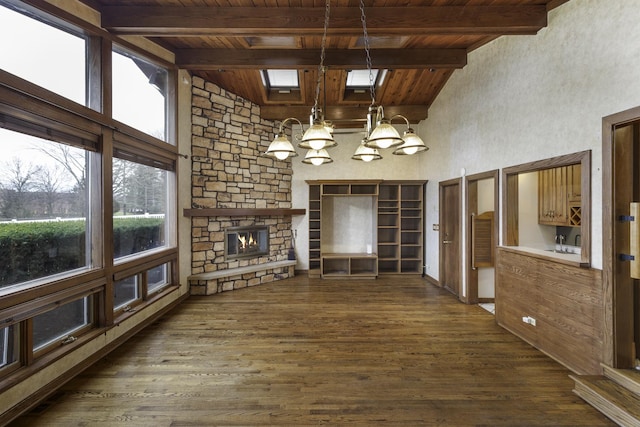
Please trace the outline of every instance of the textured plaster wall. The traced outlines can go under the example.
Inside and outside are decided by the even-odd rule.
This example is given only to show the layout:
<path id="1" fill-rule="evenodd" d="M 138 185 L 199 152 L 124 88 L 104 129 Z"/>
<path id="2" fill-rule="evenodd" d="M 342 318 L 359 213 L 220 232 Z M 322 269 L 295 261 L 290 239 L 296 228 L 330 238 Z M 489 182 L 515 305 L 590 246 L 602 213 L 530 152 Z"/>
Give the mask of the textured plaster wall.
<path id="1" fill-rule="evenodd" d="M 460 176 L 462 167 L 471 174 L 584 150 L 592 149 L 592 266 L 602 269 L 602 156 L 601 143 L 602 117 L 640 105 L 640 42 L 640 0 L 572 0 L 550 12 L 548 26 L 536 35 L 503 37 L 470 53 L 467 67 L 455 72 L 428 112 L 430 117 L 420 125 L 418 131 L 432 149 L 420 161 L 420 177 L 428 179 L 427 193 L 426 262 L 429 276 L 438 278 L 438 235 L 430 227 L 438 218 L 438 182 Z"/>

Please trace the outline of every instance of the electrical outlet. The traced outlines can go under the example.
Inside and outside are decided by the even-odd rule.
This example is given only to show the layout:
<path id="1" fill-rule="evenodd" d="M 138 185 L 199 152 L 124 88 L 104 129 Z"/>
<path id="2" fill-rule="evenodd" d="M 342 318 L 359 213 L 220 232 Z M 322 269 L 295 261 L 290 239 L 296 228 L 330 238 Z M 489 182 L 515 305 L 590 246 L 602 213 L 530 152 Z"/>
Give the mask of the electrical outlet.
<path id="1" fill-rule="evenodd" d="M 536 326 L 536 319 L 531 317 L 529 317 L 529 324 L 533 326 Z"/>
<path id="2" fill-rule="evenodd" d="M 433 231 L 439 231 L 439 224 L 434 224 L 432 225 Z"/>

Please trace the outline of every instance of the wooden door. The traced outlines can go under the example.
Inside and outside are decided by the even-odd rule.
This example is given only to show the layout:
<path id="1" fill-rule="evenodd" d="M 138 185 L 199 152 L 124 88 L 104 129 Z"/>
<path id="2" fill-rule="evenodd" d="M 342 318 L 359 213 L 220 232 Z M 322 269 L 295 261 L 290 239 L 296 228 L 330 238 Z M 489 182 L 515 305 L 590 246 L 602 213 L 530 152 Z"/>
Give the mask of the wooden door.
<path id="1" fill-rule="evenodd" d="M 452 180 L 440 183 L 440 205 L 439 209 L 440 215 L 440 235 L 440 285 L 446 288 L 457 296 L 460 296 L 461 284 L 461 215 L 461 179 Z"/>
<path id="2" fill-rule="evenodd" d="M 613 159 L 613 180 L 614 184 L 613 193 L 613 230 L 614 234 L 613 243 L 614 247 L 613 270 L 615 309 L 614 317 L 615 343 L 615 366 L 619 368 L 631 368 L 638 365 L 637 360 L 640 356 L 640 311 L 637 307 L 640 296 L 638 280 L 631 277 L 630 270 L 630 264 L 627 255 L 631 255 L 630 240 L 631 221 L 630 202 L 640 202 L 640 124 L 636 122 L 616 129 L 614 134 Z M 640 218 L 633 218 L 633 221 L 639 221 Z"/>
<path id="3" fill-rule="evenodd" d="M 470 304 L 495 301 L 495 270 L 492 266 L 499 235 L 499 209 L 498 194 L 499 170 L 495 170 L 468 176 L 466 182 L 466 216 L 467 220 L 466 225 L 467 243 L 466 247 L 467 261 L 466 275 L 467 279 L 467 285 L 466 302 Z M 490 244 L 483 248 L 482 242 Z M 487 216 L 491 216 L 492 220 L 487 221 Z M 491 230 L 485 229 L 488 223 Z M 480 270 L 481 266 L 485 270 Z"/>

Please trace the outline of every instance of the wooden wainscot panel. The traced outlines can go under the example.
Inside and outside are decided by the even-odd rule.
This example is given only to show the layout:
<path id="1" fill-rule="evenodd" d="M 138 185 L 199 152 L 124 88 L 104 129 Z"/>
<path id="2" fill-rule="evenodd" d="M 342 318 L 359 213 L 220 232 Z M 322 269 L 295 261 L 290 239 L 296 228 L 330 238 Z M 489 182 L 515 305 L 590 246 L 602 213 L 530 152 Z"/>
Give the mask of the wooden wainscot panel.
<path id="1" fill-rule="evenodd" d="M 601 374 L 603 328 L 602 283 L 601 270 L 581 268 L 532 257 L 509 250 L 499 249 L 497 260 L 496 301 L 496 319 L 499 324 L 579 374 Z M 535 326 L 522 320 L 528 317 L 535 318 Z"/>

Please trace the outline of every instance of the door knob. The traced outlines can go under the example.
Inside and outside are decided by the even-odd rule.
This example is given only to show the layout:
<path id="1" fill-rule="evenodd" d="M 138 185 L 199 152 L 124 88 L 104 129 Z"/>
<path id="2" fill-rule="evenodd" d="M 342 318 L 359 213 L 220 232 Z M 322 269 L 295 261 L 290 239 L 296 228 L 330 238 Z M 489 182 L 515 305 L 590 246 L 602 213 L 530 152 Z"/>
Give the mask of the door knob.
<path id="1" fill-rule="evenodd" d="M 450 244 L 454 242 L 450 240 L 449 240 L 445 240 L 441 243 L 446 244 Z"/>

